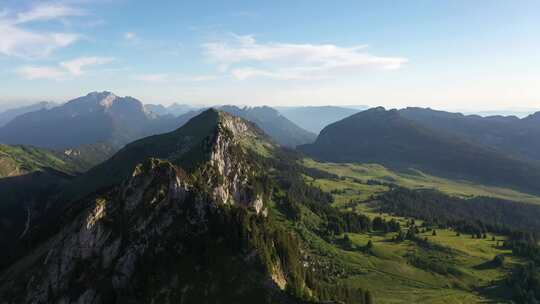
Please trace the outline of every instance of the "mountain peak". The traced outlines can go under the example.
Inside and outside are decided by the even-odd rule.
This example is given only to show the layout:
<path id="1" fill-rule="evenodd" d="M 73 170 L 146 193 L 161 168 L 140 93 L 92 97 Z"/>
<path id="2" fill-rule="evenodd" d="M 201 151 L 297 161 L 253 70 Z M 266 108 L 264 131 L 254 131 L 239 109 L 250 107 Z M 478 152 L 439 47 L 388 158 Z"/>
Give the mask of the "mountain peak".
<path id="1" fill-rule="evenodd" d="M 534 112 L 536 113 L 531 114 L 524 118 L 525 120 L 534 121 L 540 121 L 540 111 L 538 112 Z"/>
<path id="2" fill-rule="evenodd" d="M 100 101 L 100 105 L 106 108 L 110 108 L 113 104 L 114 102 L 118 97 L 115 95 L 111 93 L 107 95 L 106 94 L 105 98 L 104 98 Z"/>

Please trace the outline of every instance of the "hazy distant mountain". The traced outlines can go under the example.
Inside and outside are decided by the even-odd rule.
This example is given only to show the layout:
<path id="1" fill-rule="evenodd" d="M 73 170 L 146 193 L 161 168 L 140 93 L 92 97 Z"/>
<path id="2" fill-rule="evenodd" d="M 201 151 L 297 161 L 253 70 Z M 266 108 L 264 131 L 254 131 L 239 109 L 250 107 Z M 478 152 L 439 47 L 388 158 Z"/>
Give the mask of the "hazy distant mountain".
<path id="1" fill-rule="evenodd" d="M 478 115 L 486 117 L 487 116 L 517 116 L 515 117 L 523 118 L 536 112 L 540 110 L 537 108 L 535 109 L 531 108 L 529 109 L 525 108 L 523 109 L 505 109 L 497 110 L 475 111 L 454 111 L 456 112 L 460 112 L 466 115 Z"/>
<path id="2" fill-rule="evenodd" d="M 165 115 L 170 114 L 167 108 L 164 106 L 160 104 L 145 104 L 144 107 L 146 111 L 153 113 L 157 115 Z"/>
<path id="3" fill-rule="evenodd" d="M 378 163 L 397 168 L 415 168 L 435 174 L 457 178 L 477 181 L 495 185 L 504 185 L 523 190 L 540 193 L 540 186 L 537 182 L 540 177 L 540 166 L 535 162 L 527 162 L 496 151 L 490 148 L 474 144 L 462 139 L 422 125 L 403 116 L 396 110 L 387 111 L 383 108 L 374 108 L 351 116 L 328 126 L 322 130 L 315 143 L 298 147 L 303 151 L 316 158 L 333 162 L 351 162 Z"/>
<path id="4" fill-rule="evenodd" d="M 317 134 L 327 125 L 342 119 L 360 111 L 359 109 L 333 106 L 306 106 L 302 107 L 275 107 L 285 117 L 301 127 L 309 131 Z"/>
<path id="5" fill-rule="evenodd" d="M 465 115 L 458 113 L 453 113 L 423 108 L 414 108 L 410 107 L 399 111 L 402 116 L 415 121 L 425 126 L 462 137 L 478 144 L 486 145 L 508 153 L 516 154 L 520 156 L 540 160 L 540 112 L 528 116 L 521 119 L 514 116 L 492 116 L 484 117 L 476 115 Z"/>
<path id="6" fill-rule="evenodd" d="M 174 103 L 167 107 L 167 111 L 168 110 L 170 114 L 172 114 L 176 116 L 184 114 L 191 111 L 196 111 L 201 109 L 201 107 L 194 106 L 190 105 Z"/>
<path id="7" fill-rule="evenodd" d="M 250 121 L 254 123 L 277 142 L 281 145 L 291 147 L 313 142 L 316 137 L 316 135 L 303 129 L 283 116 L 276 110 L 270 107 L 265 106 L 261 107 L 247 107 L 241 108 L 234 106 L 222 106 L 219 109 Z"/>
<path id="8" fill-rule="evenodd" d="M 145 104 L 144 106 L 146 110 L 151 112 L 157 115 L 165 115 L 169 114 L 175 116 L 183 115 L 191 111 L 196 111 L 201 109 L 201 107 L 192 106 L 183 104 L 174 103 L 168 106 L 164 106 L 160 104 Z"/>
<path id="9" fill-rule="evenodd" d="M 0 126 L 3 126 L 12 120 L 16 117 L 23 114 L 44 109 L 49 109 L 58 105 L 51 102 L 40 102 L 34 104 L 13 108 L 4 111 L 0 113 Z"/>
<path id="10" fill-rule="evenodd" d="M 98 143 L 106 143 L 116 147 L 120 147 L 132 141 L 142 137 L 172 130 L 178 126 L 178 119 L 171 117 L 157 117 L 146 111 L 140 101 L 131 97 L 119 97 L 109 92 L 94 92 L 82 97 L 77 98 L 57 107 L 50 109 L 45 109 L 20 115 L 0 129 L 0 142 L 11 144 L 23 144 L 56 149 L 63 149 L 75 147 L 82 145 Z"/>

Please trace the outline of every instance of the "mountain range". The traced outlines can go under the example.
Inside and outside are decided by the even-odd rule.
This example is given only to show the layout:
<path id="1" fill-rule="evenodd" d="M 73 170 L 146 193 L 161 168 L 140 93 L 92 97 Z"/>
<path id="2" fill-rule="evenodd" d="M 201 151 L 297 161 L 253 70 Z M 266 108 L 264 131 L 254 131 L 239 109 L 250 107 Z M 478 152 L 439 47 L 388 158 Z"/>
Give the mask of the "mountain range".
<path id="1" fill-rule="evenodd" d="M 306 131 L 282 115 L 276 110 L 270 107 L 245 107 L 241 108 L 234 106 L 222 106 L 218 108 L 233 115 L 241 117 L 256 124 L 278 143 L 284 146 L 291 147 L 312 142 L 316 139 L 316 134 Z"/>
<path id="2" fill-rule="evenodd" d="M 173 128 L 176 123 L 175 119 L 157 119 L 145 111 L 141 102 L 131 97 L 119 97 L 109 92 L 95 92 L 70 101 L 58 107 L 27 113 L 17 117 L 0 129 L 0 142 L 11 144 L 23 144 L 55 149 L 65 149 L 87 144 L 106 143 L 116 147 L 124 145 L 137 138 L 164 132 Z"/>
<path id="3" fill-rule="evenodd" d="M 380 107 L 360 112 L 328 126 L 321 131 L 315 143 L 301 146 L 300 150 L 315 158 L 332 162 L 348 162 L 377 163 L 400 169 L 414 168 L 437 175 L 469 180 L 495 185 L 503 185 L 540 194 L 540 187 L 536 182 L 540 176 L 540 165 L 535 161 L 528 161 L 500 151 L 489 146 L 479 144 L 443 131 L 439 128 L 431 128 L 414 120 L 409 119 L 401 111 L 389 110 Z M 513 120 L 515 118 L 498 118 L 502 121 Z M 438 120 L 434 118 L 433 123 L 437 124 Z M 497 118 L 486 118 L 490 120 L 497 120 Z"/>
<path id="4" fill-rule="evenodd" d="M 5 125 L 12 120 L 18 116 L 27 113 L 37 111 L 44 109 L 49 109 L 58 105 L 56 103 L 48 102 L 41 102 L 33 104 L 9 109 L 8 109 L 0 113 L 0 127 Z"/>
<path id="5" fill-rule="evenodd" d="M 540 232 L 540 187 L 536 182 L 540 177 L 536 140 L 540 114 L 522 118 L 497 116 L 484 117 L 416 108 L 389 110 L 380 107 L 362 111 L 337 107 L 304 107 L 290 110 L 289 117 L 274 108 L 225 106 L 193 109 L 178 115 L 131 98 L 103 92 L 89 94 L 59 106 L 21 114 L 0 129 L 0 151 L 0 247 L 0 299 L 7 303 L 340 303 L 345 304 L 459 302 L 525 303 L 537 296 L 522 290 L 540 290 L 534 280 L 535 270 L 524 263 L 540 260 L 535 234 Z M 328 122 L 317 135 L 301 127 L 315 129 Z"/>
<path id="6" fill-rule="evenodd" d="M 148 137 L 128 145 L 109 160 L 81 177 L 87 179 L 97 179 L 101 184 L 90 186 L 92 194 L 74 202 L 59 228 L 21 259 L 22 263 L 17 263 L 7 269 L 0 278 L 0 295 L 9 301 L 24 303 L 43 303 L 58 300 L 85 303 L 177 301 L 188 303 L 308 303 L 312 298 L 324 301 L 344 300 L 354 296 L 362 304 L 366 298 L 371 302 L 371 295 L 363 290 L 340 290 L 336 283 L 321 283 L 317 256 L 299 249 L 306 245 L 287 228 L 269 215 L 272 196 L 287 189 L 270 181 L 265 172 L 277 174 L 295 165 L 287 160 L 269 162 L 262 159 L 284 153 L 254 124 L 221 111 L 210 109 L 193 118 L 184 126 L 170 133 Z"/>
<path id="7" fill-rule="evenodd" d="M 460 113 L 452 113 L 420 108 L 407 108 L 398 111 L 404 117 L 417 122 L 427 127 L 446 132 L 470 141 L 479 144 L 491 147 L 506 153 L 514 154 L 521 157 L 540 160 L 540 112 L 534 113 L 520 119 L 514 116 L 490 116 L 484 117 L 476 115 L 464 115 Z"/>
<path id="8" fill-rule="evenodd" d="M 166 106 L 159 104 L 145 104 L 144 106 L 146 110 L 155 114 L 160 115 L 167 115 L 169 114 L 174 116 L 178 116 L 187 113 L 191 111 L 196 111 L 201 109 L 204 107 L 199 107 L 183 104 L 173 103 L 172 105 Z"/>
<path id="9" fill-rule="evenodd" d="M 133 141 L 147 136 L 171 131 L 181 126 L 191 118 L 200 113 L 204 109 L 194 109 L 186 112 L 180 111 L 181 105 L 173 105 L 169 108 L 183 114 L 176 116 L 170 113 L 163 115 L 157 115 L 140 101 L 131 97 L 119 97 L 109 92 L 94 92 L 85 96 L 77 98 L 57 107 L 30 112 L 17 116 L 0 129 L 0 143 L 11 144 L 30 145 L 59 150 L 76 148 L 82 145 L 105 144 L 117 149 Z M 245 118 L 258 124 L 281 145 L 293 147 L 297 145 L 311 142 L 315 139 L 315 135 L 302 129 L 282 116 L 276 111 L 269 107 L 255 108 L 240 108 L 232 106 L 224 106 L 223 109 Z"/>

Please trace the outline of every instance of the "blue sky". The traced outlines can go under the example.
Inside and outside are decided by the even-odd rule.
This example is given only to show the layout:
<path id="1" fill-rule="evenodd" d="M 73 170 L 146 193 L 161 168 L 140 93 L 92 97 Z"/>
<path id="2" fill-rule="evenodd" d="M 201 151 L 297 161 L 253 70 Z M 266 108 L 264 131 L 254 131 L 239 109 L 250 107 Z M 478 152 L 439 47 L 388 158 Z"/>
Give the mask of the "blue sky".
<path id="1" fill-rule="evenodd" d="M 271 105 L 382 105 L 387 107 L 426 106 L 443 109 L 488 110 L 515 108 L 540 108 L 540 1 L 265 1 L 163 1 L 95 0 L 49 1 L 0 0 L 0 101 L 3 105 L 41 100 L 63 101 L 97 90 L 110 90 L 117 94 L 134 96 L 146 103 L 164 103 Z"/>

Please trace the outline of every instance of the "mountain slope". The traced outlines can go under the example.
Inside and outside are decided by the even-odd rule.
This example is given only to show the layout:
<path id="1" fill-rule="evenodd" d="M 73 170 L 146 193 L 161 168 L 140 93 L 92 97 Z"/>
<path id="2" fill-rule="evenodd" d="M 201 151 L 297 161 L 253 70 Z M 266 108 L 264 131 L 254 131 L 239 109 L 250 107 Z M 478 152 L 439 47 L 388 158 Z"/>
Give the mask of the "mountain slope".
<path id="1" fill-rule="evenodd" d="M 313 133 L 317 134 L 325 127 L 330 124 L 354 114 L 361 110 L 334 106 L 307 106 L 305 107 L 277 107 L 276 109 L 285 117 L 299 126 Z"/>
<path id="2" fill-rule="evenodd" d="M 208 152 L 204 142 L 210 134 L 214 134 L 220 126 L 220 120 L 223 114 L 215 110 L 211 109 L 196 116 L 177 130 L 168 133 L 147 137 L 129 144 L 124 147 L 110 159 L 92 169 L 86 174 L 77 179 L 67 191 L 68 197 L 85 195 L 99 189 L 115 184 L 128 177 L 136 165 L 151 157 L 169 160 L 173 163 L 191 168 L 198 165 Z M 262 132 L 258 134 L 247 132 L 248 128 L 244 126 L 246 132 L 241 138 L 264 136 Z"/>
<path id="3" fill-rule="evenodd" d="M 22 144 L 57 149 L 65 149 L 87 144 L 106 143 L 116 147 L 120 147 L 127 143 L 139 138 L 150 135 L 172 130 L 176 124 L 176 120 L 172 117 L 159 119 L 148 114 L 140 101 L 130 97 L 119 97 L 109 92 L 95 92 L 82 97 L 72 100 L 61 106 L 28 113 L 19 116 L 0 129 L 0 142 L 11 144 Z"/>
<path id="4" fill-rule="evenodd" d="M 15 108 L 9 109 L 0 113 L 0 126 L 3 126 L 18 116 L 27 113 L 37 111 L 44 109 L 49 109 L 57 105 L 51 102 L 40 102 L 38 103 L 29 105 Z"/>
<path id="5" fill-rule="evenodd" d="M 60 152 L 25 146 L 14 146 L 0 145 L 0 246 L 6 249 L 0 253 L 1 260 L 0 267 L 6 263 L 13 254 L 13 244 L 27 233 L 29 228 L 44 212 L 47 207 L 46 200 L 52 196 L 72 180 L 73 176 L 79 174 L 89 166 L 87 162 Z"/>
<path id="6" fill-rule="evenodd" d="M 416 168 L 437 175 L 476 181 L 492 185 L 503 185 L 529 192 L 540 193 L 540 187 L 535 182 L 540 176 L 540 166 L 534 162 L 526 162 L 506 155 L 485 147 L 476 145 L 464 140 L 425 127 L 403 117 L 395 110 L 387 111 L 383 108 L 374 108 L 354 115 L 326 127 L 321 133 L 314 144 L 300 147 L 302 151 L 316 158 L 333 162 L 357 162 L 380 163 L 384 165 L 401 168 Z"/>
<path id="7" fill-rule="evenodd" d="M 67 173 L 73 173 L 82 171 L 83 169 L 72 163 L 70 161 L 68 156 L 58 152 L 27 146 L 17 146 L 1 145 L 0 143 L 0 178 L 24 175 L 25 174 L 41 170 L 45 170 L 46 168 Z"/>
<path id="8" fill-rule="evenodd" d="M 479 144 L 486 145 L 507 153 L 511 153 L 519 156 L 537 160 L 540 160 L 540 118 L 540 113 L 533 114 L 521 119 L 514 116 L 495 116 L 483 117 L 475 115 L 463 115 L 459 113 L 452 113 L 421 108 L 407 108 L 398 111 L 402 116 L 430 128 L 447 132 Z"/>
<path id="9" fill-rule="evenodd" d="M 275 196 L 289 192 L 274 183 L 267 172 L 281 172 L 282 168 L 292 170 L 283 177 L 295 172 L 294 162 L 280 164 L 275 155 L 281 151 L 253 124 L 222 112 L 207 110 L 176 131 L 143 139 L 127 146 L 107 162 L 107 166 L 98 167 L 87 175 L 98 179 L 113 171 L 119 174 L 110 185 L 72 204 L 60 220 L 61 229 L 0 274 L 0 296 L 8 301 L 20 303 L 44 303 L 54 301 L 86 303 L 173 303 L 304 303 L 308 300 L 315 303 L 337 300 L 361 304 L 371 297 L 363 291 L 336 285 L 336 280 L 329 272 L 329 264 L 319 264 L 291 228 L 270 214 L 277 210 L 271 202 L 289 198 Z M 311 204 L 324 201 L 312 194 L 313 189 L 303 193 Z"/>
<path id="10" fill-rule="evenodd" d="M 316 135 L 301 128 L 283 116 L 279 114 L 279 112 L 272 108 L 264 106 L 265 107 L 247 107 L 241 108 L 234 106 L 222 106 L 219 109 L 236 116 L 241 117 L 256 124 L 267 134 L 282 146 L 294 147 L 298 145 L 314 142 Z"/>

